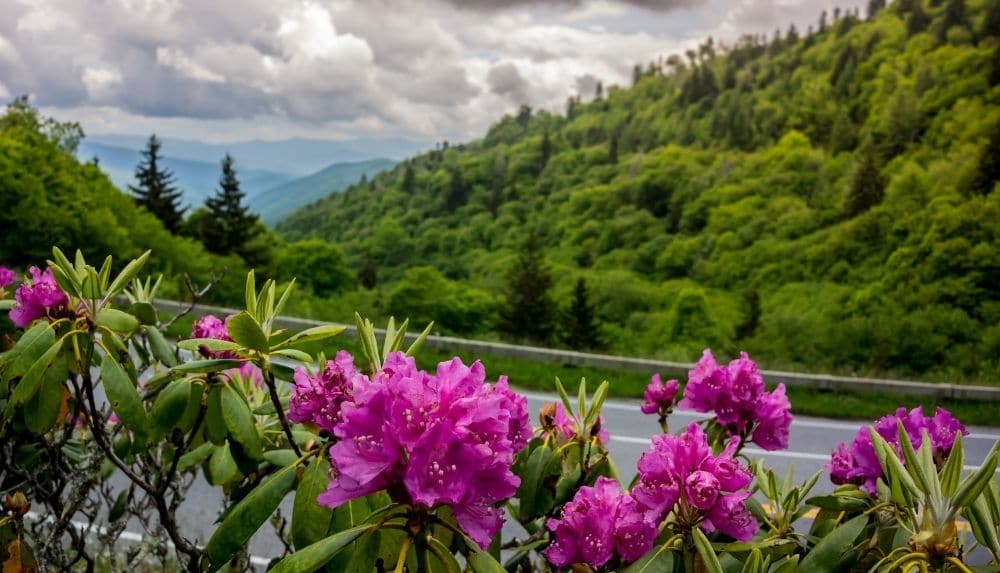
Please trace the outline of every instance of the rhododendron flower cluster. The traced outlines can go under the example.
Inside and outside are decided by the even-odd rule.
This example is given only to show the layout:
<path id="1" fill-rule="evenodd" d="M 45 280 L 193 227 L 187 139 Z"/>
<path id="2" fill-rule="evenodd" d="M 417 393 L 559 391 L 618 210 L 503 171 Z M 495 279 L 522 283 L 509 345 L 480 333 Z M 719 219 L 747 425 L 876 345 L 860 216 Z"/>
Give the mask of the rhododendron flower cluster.
<path id="1" fill-rule="evenodd" d="M 227 324 L 231 317 L 227 317 L 225 322 L 214 315 L 208 314 L 203 316 L 193 325 L 191 333 L 191 338 L 198 339 L 211 339 L 227 341 L 232 341 L 227 329 Z M 224 351 L 211 351 L 206 348 L 201 348 L 200 352 L 207 357 L 214 358 L 231 358 L 235 356 L 232 352 Z"/>
<path id="2" fill-rule="evenodd" d="M 305 368 L 296 368 L 294 376 L 295 383 L 289 403 L 288 419 L 295 423 L 311 423 L 332 434 L 336 426 L 341 420 L 341 407 L 344 402 L 353 399 L 355 385 L 368 382 L 368 378 L 356 370 L 351 354 L 345 351 L 339 351 L 334 360 L 327 361 L 325 367 L 315 375 L 311 375 Z"/>
<path id="3" fill-rule="evenodd" d="M 568 415 L 562 403 L 553 403 L 552 408 L 553 416 L 551 422 L 552 427 L 561 438 L 570 439 L 576 437 L 579 431 L 576 420 Z M 606 420 L 601 414 L 595 427 L 596 431 L 596 436 L 600 445 L 605 446 L 609 439 L 609 433 L 606 427 Z"/>
<path id="4" fill-rule="evenodd" d="M 672 379 L 664 383 L 658 373 L 652 376 L 651 381 L 644 392 L 644 402 L 641 407 L 641 411 L 645 414 L 658 414 L 661 416 L 666 416 L 672 411 L 679 388 L 679 384 L 677 380 Z"/>
<path id="5" fill-rule="evenodd" d="M 746 501 L 751 493 L 746 489 L 753 477 L 748 468 L 733 458 L 740 438 L 733 436 L 722 453 L 714 457 L 705 432 L 695 423 L 691 423 L 681 435 L 662 434 L 653 437 L 652 448 L 643 453 L 638 463 L 639 480 L 632 491 L 632 496 L 657 524 L 672 511 L 681 527 L 700 527 L 707 532 L 716 530 L 744 542 L 752 538 L 759 526 L 746 507 Z"/>
<path id="6" fill-rule="evenodd" d="M 921 446 L 923 432 L 927 432 L 930 437 L 934 458 L 939 464 L 947 458 L 958 434 L 969 435 L 967 429 L 948 410 L 938 407 L 932 417 L 925 416 L 921 406 L 908 411 L 901 407 L 895 413 L 882 417 L 873 426 L 876 432 L 895 448 L 904 464 L 897 426 L 897 422 L 901 422 L 912 445 L 915 449 Z M 861 427 L 850 445 L 841 442 L 833 452 L 828 466 L 832 483 L 839 484 L 853 483 L 859 485 L 864 491 L 873 494 L 877 491 L 876 483 L 883 471 L 874 447 L 868 427 Z"/>
<path id="7" fill-rule="evenodd" d="M 68 303 L 68 297 L 60 288 L 56 282 L 51 269 L 47 267 L 43 273 L 37 266 L 29 268 L 30 279 L 24 282 L 17 290 L 15 294 L 15 306 L 10 310 L 9 316 L 14 325 L 21 328 L 27 327 L 36 319 L 47 316 L 50 310 L 64 305 Z"/>
<path id="8" fill-rule="evenodd" d="M 0 289 L 1 289 L 13 283 L 16 277 L 15 273 L 10 269 L 4 266 L 0 265 Z"/>
<path id="9" fill-rule="evenodd" d="M 764 382 L 756 363 L 744 352 L 727 366 L 718 365 L 710 350 L 706 349 L 701 359 L 689 373 L 688 382 L 684 389 L 684 396 L 678 405 L 682 408 L 691 409 L 701 412 L 714 412 L 719 423 L 726 427 L 732 435 L 748 438 L 765 450 L 787 449 L 790 428 L 792 420 L 791 407 L 783 384 L 779 384 L 773 392 L 766 392 Z"/>
<path id="10" fill-rule="evenodd" d="M 634 498 L 623 492 L 619 483 L 615 480 L 603 476 L 598 478 L 594 486 L 580 488 L 572 500 L 563 506 L 559 519 L 551 518 L 545 523 L 553 535 L 553 540 L 544 553 L 546 558 L 555 565 L 561 567 L 584 562 L 593 567 L 602 567 L 616 555 L 626 562 L 635 561 L 650 549 L 658 531 L 657 525 L 646 516 Z"/>
<path id="11" fill-rule="evenodd" d="M 339 439 L 330 449 L 333 478 L 318 502 L 330 507 L 385 489 L 395 501 L 429 509 L 449 505 L 458 524 L 473 540 L 485 547 L 501 528 L 503 511 L 498 504 L 515 494 L 520 480 L 510 471 L 515 454 L 526 445 L 531 436 L 526 399 L 509 390 L 505 376 L 493 384 L 485 384 L 485 371 L 480 361 L 467 366 L 458 358 L 439 364 L 434 375 L 418 370 L 413 359 L 399 352 L 389 353 L 382 368 L 369 380 L 354 376 L 353 397 L 342 402 L 333 433 Z M 339 385 L 330 402 L 341 399 Z"/>

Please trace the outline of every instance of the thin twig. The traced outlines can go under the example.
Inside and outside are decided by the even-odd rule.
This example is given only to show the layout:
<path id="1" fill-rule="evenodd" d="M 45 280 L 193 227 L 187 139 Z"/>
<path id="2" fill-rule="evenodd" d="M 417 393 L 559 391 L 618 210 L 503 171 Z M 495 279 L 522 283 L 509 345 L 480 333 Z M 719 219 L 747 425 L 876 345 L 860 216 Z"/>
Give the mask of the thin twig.
<path id="1" fill-rule="evenodd" d="M 284 409 L 281 405 L 277 391 L 276 382 L 273 374 L 268 367 L 266 371 L 266 381 L 272 403 L 275 409 L 284 432 L 291 448 L 299 458 L 303 456 L 302 452 L 295 440 L 289 423 L 285 414 Z"/>

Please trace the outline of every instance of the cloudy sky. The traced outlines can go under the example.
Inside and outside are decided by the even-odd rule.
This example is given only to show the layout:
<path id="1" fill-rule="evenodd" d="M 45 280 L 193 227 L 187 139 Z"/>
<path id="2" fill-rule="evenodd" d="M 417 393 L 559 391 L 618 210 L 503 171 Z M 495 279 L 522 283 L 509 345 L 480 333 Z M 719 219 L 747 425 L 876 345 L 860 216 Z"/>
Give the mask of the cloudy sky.
<path id="1" fill-rule="evenodd" d="M 216 142 L 296 137 L 337 138 L 400 136 L 426 140 L 475 138 L 500 115 L 522 104 L 561 110 L 567 96 L 581 91 L 589 96 L 598 77 L 606 84 L 628 83 L 633 64 L 684 50 L 710 35 L 723 42 L 744 33 L 771 32 L 795 22 L 803 30 L 824 9 L 831 9 L 835 0 L 77 0 L 0 0 L 0 98 L 29 94 L 46 113 L 82 122 L 88 133 L 157 134 Z"/>

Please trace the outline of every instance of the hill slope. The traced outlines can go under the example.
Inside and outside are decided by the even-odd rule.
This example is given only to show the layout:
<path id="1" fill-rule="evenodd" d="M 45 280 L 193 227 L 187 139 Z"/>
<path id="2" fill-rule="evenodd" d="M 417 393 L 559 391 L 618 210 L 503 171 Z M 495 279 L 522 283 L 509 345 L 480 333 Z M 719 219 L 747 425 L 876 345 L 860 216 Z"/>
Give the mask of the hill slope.
<path id="1" fill-rule="evenodd" d="M 569 102 L 566 116 L 528 110 L 502 119 L 479 141 L 417 156 L 389 172 L 297 212 L 277 227 L 289 238 L 320 237 L 340 244 L 356 269 L 367 259 L 377 263 L 380 282 L 399 282 L 407 268 L 430 264 L 449 278 L 501 298 L 505 277 L 525 236 L 534 231 L 547 249 L 560 301 L 566 301 L 577 277 L 587 278 L 611 351 L 673 358 L 694 359 L 703 347 L 750 350 L 771 367 L 1000 381 L 1000 192 L 991 191 L 997 173 L 981 170 L 988 137 L 1000 118 L 998 5 L 989 19 L 984 2 L 900 0 L 868 22 L 849 14 L 807 35 L 790 34 L 769 42 L 749 37 L 726 51 L 709 43 L 661 66 L 639 68 L 636 84 L 589 103 Z"/>
<path id="2" fill-rule="evenodd" d="M 163 157 L 163 165 L 175 173 L 177 185 L 184 193 L 184 205 L 199 206 L 217 190 L 220 173 L 219 162 L 197 161 L 167 156 Z M 84 140 L 80 144 L 77 154 L 82 160 L 98 159 L 100 167 L 120 189 L 127 190 L 129 184 L 133 184 L 135 167 L 141 160 L 140 152 L 136 149 L 113 146 Z M 234 155 L 242 190 L 250 197 L 294 179 L 294 175 L 287 173 L 241 168 L 240 157 Z"/>
<path id="3" fill-rule="evenodd" d="M 268 224 L 273 224 L 300 208 L 330 194 L 338 192 L 357 182 L 364 176 L 369 178 L 382 171 L 391 168 L 395 162 L 387 159 L 376 159 L 366 161 L 347 163 L 335 163 L 315 173 L 279 185 L 249 197 L 249 205 L 256 212 L 261 214 L 261 219 Z"/>

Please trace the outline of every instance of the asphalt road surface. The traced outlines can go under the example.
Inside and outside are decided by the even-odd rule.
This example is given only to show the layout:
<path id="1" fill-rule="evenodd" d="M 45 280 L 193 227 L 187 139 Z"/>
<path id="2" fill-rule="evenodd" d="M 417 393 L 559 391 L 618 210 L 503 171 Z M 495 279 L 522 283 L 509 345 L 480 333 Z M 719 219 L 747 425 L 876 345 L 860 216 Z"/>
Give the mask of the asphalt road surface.
<path id="1" fill-rule="evenodd" d="M 783 475 L 789 466 L 793 464 L 796 481 L 801 482 L 817 471 L 823 470 L 832 449 L 840 442 L 850 442 L 862 423 L 797 416 L 792 425 L 789 448 L 785 451 L 768 452 L 752 447 L 744 448 L 743 453 L 753 459 L 764 457 L 767 465 Z M 641 414 L 638 401 L 609 399 L 605 404 L 603 411 L 610 434 L 609 449 L 625 481 L 630 480 L 636 473 L 636 464 L 642 452 L 649 448 L 650 438 L 661 431 L 655 417 Z M 204 543 L 211 535 L 221 507 L 221 493 L 198 476 L 179 512 L 183 530 L 189 537 Z M 969 428 L 970 435 L 965 439 L 967 470 L 972 470 L 982 462 L 994 442 L 1000 439 L 1000 428 Z M 281 545 L 275 537 L 269 525 L 265 525 L 250 544 L 255 564 L 262 565 L 281 553 Z M 672 432 L 679 432 L 683 426 L 706 415 L 693 412 L 677 411 L 669 419 Z M 557 396 L 537 393 L 526 393 L 531 411 L 536 414 L 542 403 L 558 401 Z M 833 487 L 824 474 L 813 491 L 814 494 L 831 491 Z M 282 504 L 283 514 L 288 518 L 291 513 L 291 495 Z M 509 524 L 505 530 L 505 537 L 518 533 L 516 526 Z M 126 535 L 123 542 L 136 541 L 135 535 Z"/>

